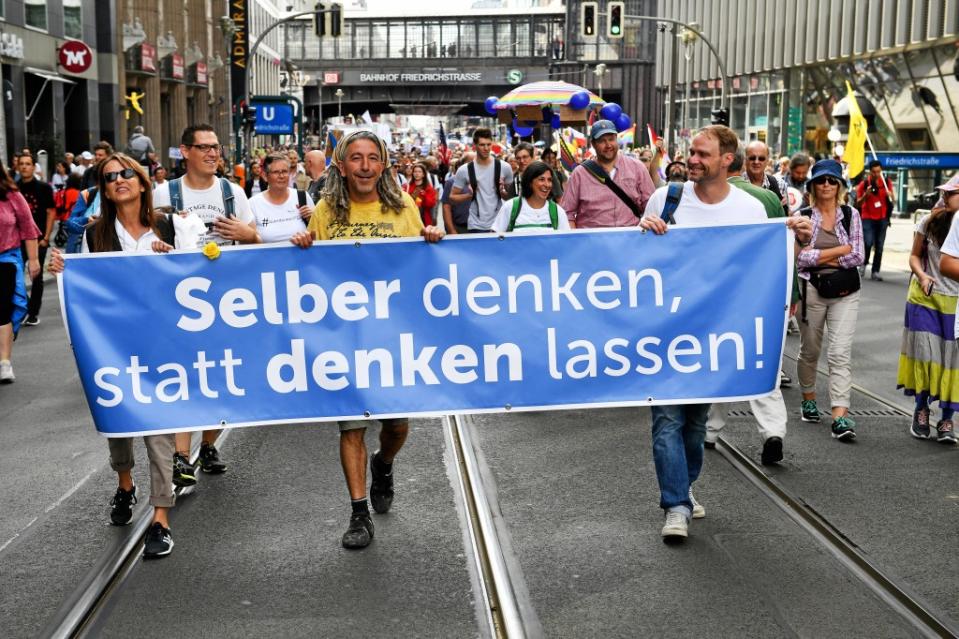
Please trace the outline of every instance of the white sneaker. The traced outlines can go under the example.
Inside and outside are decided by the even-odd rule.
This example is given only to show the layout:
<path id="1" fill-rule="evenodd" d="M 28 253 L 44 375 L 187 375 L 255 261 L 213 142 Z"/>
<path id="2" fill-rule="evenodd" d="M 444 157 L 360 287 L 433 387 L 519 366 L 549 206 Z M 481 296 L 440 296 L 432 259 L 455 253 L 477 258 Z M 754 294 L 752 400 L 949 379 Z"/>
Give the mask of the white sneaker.
<path id="1" fill-rule="evenodd" d="M 684 514 L 680 512 L 666 512 L 666 521 L 661 533 L 665 541 L 672 541 L 684 539 L 688 536 L 688 521 Z"/>
<path id="2" fill-rule="evenodd" d="M 690 487 L 689 494 L 689 498 L 692 504 L 692 518 L 697 519 L 705 518 L 706 514 L 705 508 L 697 501 L 693 495 L 691 488 Z"/>
<path id="3" fill-rule="evenodd" d="M 9 360 L 0 361 L 0 383 L 6 383 L 4 384 L 12 383 L 15 379 L 12 367 L 12 365 Z"/>

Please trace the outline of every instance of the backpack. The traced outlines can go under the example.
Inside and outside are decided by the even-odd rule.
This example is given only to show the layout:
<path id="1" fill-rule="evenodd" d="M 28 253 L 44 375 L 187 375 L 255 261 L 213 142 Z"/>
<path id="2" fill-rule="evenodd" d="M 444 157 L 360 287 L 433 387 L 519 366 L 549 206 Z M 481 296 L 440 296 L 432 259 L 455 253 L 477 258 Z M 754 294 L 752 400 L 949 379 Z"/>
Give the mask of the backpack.
<path id="1" fill-rule="evenodd" d="M 514 199 L 510 219 L 506 231 L 511 232 L 516 228 L 551 228 L 556 231 L 559 225 L 557 204 L 553 200 L 548 200 L 547 202 L 550 219 L 550 224 L 526 224 L 516 225 L 516 221 L 519 215 L 522 204 L 522 198 L 518 197 Z"/>
<path id="2" fill-rule="evenodd" d="M 298 208 L 302 207 L 307 205 L 306 191 L 299 189 L 296 190 L 298 202 Z"/>
<path id="3" fill-rule="evenodd" d="M 472 199 L 476 201 L 477 193 L 477 176 L 473 160 L 467 164 L 467 169 L 469 181 L 472 192 Z M 499 202 L 499 185 L 501 177 L 501 160 L 494 158 L 494 191 L 496 192 Z"/>
<path id="4" fill-rule="evenodd" d="M 226 217 L 232 218 L 235 214 L 234 201 L 235 197 L 230 182 L 225 178 L 219 178 Z M 182 178 L 177 178 L 169 181 L 169 192 L 171 205 L 176 212 L 183 210 Z"/>
<path id="5" fill-rule="evenodd" d="M 67 220 L 62 223 L 66 232 L 65 253 L 72 254 L 81 252 L 84 232 L 90 220 L 91 214 L 98 209 L 99 201 L 98 187 L 92 187 L 81 192 L 74 205 Z"/>
<path id="6" fill-rule="evenodd" d="M 681 200 L 684 188 L 684 183 L 676 182 L 668 183 L 666 201 L 660 218 L 668 224 L 675 224 L 674 214 Z"/>

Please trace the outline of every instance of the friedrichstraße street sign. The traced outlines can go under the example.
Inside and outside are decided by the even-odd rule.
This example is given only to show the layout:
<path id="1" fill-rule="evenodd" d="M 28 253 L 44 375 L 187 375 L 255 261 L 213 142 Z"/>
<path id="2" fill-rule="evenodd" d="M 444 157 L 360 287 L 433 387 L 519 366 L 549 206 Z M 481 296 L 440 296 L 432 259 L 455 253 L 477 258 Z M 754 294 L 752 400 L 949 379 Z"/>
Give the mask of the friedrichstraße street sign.
<path id="1" fill-rule="evenodd" d="M 258 102 L 254 100 L 251 105 L 256 109 L 255 133 L 259 135 L 292 135 L 294 131 L 294 108 L 292 104 L 275 102 Z"/>

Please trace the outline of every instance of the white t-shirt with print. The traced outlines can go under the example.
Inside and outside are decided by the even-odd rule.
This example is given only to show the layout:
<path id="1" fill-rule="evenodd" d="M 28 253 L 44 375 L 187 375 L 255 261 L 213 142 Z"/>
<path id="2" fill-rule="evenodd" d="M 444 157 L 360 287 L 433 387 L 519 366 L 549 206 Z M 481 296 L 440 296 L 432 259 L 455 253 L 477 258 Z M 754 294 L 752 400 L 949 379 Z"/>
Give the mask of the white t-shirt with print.
<path id="1" fill-rule="evenodd" d="M 705 204 L 696 195 L 693 182 L 687 181 L 684 186 L 679 205 L 674 214 L 676 225 L 718 225 L 767 221 L 767 215 L 761 202 L 741 189 L 730 185 L 727 197 L 721 202 L 714 204 Z M 668 187 L 661 187 L 654 192 L 647 203 L 643 217 L 660 217 L 666 202 Z"/>
<path id="2" fill-rule="evenodd" d="M 195 190 L 187 186 L 184 180 L 180 180 L 182 196 L 182 209 L 190 213 L 196 214 L 205 225 L 207 229 L 207 233 L 199 238 L 198 248 L 212 241 L 219 245 L 227 245 L 232 244 L 232 240 L 227 240 L 215 233 L 212 226 L 215 218 L 225 216 L 225 207 L 219 178 L 215 178 L 212 186 L 202 190 Z M 247 224 L 255 221 L 247 198 L 242 188 L 231 182 L 230 186 L 234 197 L 233 205 L 235 218 Z M 156 187 L 153 196 L 154 207 L 171 206 L 169 188 L 170 180 Z"/>
<path id="3" fill-rule="evenodd" d="M 526 199 L 520 198 L 522 202 L 513 233 L 538 233 L 553 230 L 549 212 L 549 203 L 540 208 L 533 208 Z M 505 202 L 496 217 L 491 228 L 495 233 L 504 233 L 508 229 L 515 198 Z M 570 230 L 569 221 L 563 208 L 557 204 L 558 222 L 557 230 Z M 533 227 L 519 228 L 524 225 L 538 225 Z"/>
<path id="4" fill-rule="evenodd" d="M 252 197 L 249 201 L 258 230 L 263 242 L 284 242 L 297 232 L 306 230 L 306 222 L 301 218 L 298 208 L 298 198 L 296 189 L 289 188 L 287 200 L 282 204 L 274 204 L 267 199 L 266 193 L 260 193 Z M 306 205 L 313 209 L 314 203 L 308 194 L 305 194 L 306 200 Z"/>

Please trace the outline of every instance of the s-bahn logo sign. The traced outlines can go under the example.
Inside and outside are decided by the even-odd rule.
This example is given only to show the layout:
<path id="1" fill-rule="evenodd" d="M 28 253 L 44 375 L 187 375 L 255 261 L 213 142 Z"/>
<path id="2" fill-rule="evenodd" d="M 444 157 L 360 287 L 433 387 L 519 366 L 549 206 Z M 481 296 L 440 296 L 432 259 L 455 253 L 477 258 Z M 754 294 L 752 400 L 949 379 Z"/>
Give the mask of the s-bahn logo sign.
<path id="1" fill-rule="evenodd" d="M 524 75 L 522 71 L 518 69 L 512 69 L 506 72 L 506 80 L 509 84 L 516 85 L 520 84 L 522 82 Z"/>
<path id="2" fill-rule="evenodd" d="M 85 43 L 75 40 L 70 40 L 63 43 L 59 49 L 58 58 L 60 66 L 66 71 L 70 73 L 79 74 L 86 71 L 91 67 L 93 59 L 93 52 Z"/>

